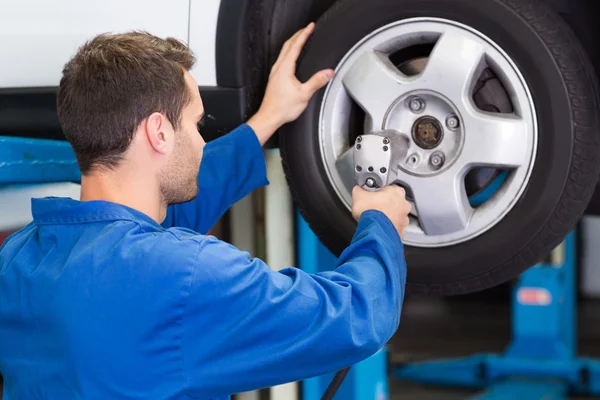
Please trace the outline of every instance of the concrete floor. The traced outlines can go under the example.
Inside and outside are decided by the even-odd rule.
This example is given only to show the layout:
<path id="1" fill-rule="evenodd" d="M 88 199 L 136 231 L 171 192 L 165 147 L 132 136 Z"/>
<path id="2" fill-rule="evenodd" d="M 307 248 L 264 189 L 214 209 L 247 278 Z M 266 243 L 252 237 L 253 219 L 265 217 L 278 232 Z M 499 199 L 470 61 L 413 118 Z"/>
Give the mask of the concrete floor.
<path id="1" fill-rule="evenodd" d="M 464 357 L 477 353 L 502 353 L 511 338 L 511 328 L 509 294 L 508 288 L 499 288 L 493 292 L 476 296 L 446 300 L 423 297 L 414 297 L 406 300 L 400 328 L 397 334 L 389 344 L 391 363 L 403 363 L 442 358 Z M 600 357 L 600 301 L 586 301 L 580 303 L 578 320 L 579 354 L 588 357 Z M 391 400 L 462 400 L 479 392 L 443 388 L 425 387 L 407 382 L 399 381 L 391 377 L 390 382 Z M 570 397 L 570 399 L 583 399 L 583 397 Z"/>

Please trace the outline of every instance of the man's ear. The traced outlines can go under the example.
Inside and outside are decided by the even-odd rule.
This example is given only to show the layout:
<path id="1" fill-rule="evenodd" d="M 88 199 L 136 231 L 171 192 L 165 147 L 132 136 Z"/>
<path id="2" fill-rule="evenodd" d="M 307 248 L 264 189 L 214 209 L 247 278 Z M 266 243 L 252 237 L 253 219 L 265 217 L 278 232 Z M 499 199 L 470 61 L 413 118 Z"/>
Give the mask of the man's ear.
<path id="1" fill-rule="evenodd" d="M 173 146 L 173 134 L 174 134 L 172 126 L 168 119 L 162 113 L 154 112 L 145 121 L 144 126 L 144 130 L 149 143 L 156 152 L 164 154 L 168 153 Z"/>

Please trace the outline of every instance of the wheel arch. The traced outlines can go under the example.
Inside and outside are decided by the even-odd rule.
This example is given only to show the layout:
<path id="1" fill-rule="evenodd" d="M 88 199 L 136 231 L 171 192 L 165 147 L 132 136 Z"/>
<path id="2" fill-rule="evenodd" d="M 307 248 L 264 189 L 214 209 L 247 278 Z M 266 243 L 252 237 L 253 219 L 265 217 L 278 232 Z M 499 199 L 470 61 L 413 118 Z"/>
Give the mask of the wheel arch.
<path id="1" fill-rule="evenodd" d="M 219 87 L 243 90 L 243 118 L 247 119 L 257 110 L 264 94 L 269 72 L 286 40 L 295 32 L 311 21 L 315 21 L 337 0 L 221 0 L 218 20 L 216 40 L 218 44 L 216 53 L 217 83 Z M 276 136 L 268 143 L 269 148 L 278 144 Z"/>
<path id="2" fill-rule="evenodd" d="M 250 85 L 257 85 L 264 84 L 269 68 L 274 62 L 284 42 L 296 31 L 311 21 L 318 19 L 336 0 L 221 0 L 218 21 L 216 40 L 218 44 L 216 54 L 217 84 L 223 87 L 238 88 Z M 246 68 L 249 64 L 253 68 Z"/>

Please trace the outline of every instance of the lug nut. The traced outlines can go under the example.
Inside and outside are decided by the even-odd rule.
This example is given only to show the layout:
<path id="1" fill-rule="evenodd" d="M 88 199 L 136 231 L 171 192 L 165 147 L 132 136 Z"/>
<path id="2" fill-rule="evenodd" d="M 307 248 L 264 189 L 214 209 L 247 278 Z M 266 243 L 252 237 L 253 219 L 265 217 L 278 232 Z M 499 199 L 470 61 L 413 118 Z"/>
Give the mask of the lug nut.
<path id="1" fill-rule="evenodd" d="M 373 172 L 374 169 L 371 165 L 368 169 L 369 172 Z"/>
<path id="2" fill-rule="evenodd" d="M 407 163 L 410 166 L 414 166 L 418 163 L 419 159 L 418 155 L 417 154 L 413 154 L 408 158 Z"/>
<path id="3" fill-rule="evenodd" d="M 390 142 L 388 138 L 384 138 L 383 140 L 383 144 L 387 145 L 387 144 L 391 143 Z"/>
<path id="4" fill-rule="evenodd" d="M 450 115 L 446 120 L 446 124 L 449 129 L 454 129 L 458 128 L 459 124 L 459 120 L 457 116 L 453 115 Z"/>
<path id="5" fill-rule="evenodd" d="M 410 109 L 414 112 L 419 112 L 423 110 L 425 106 L 425 103 L 419 98 L 413 98 L 412 100 L 411 98 L 409 105 Z"/>
<path id="6" fill-rule="evenodd" d="M 356 167 L 356 171 L 361 172 L 362 171 L 362 167 L 359 165 L 357 166 Z"/>
<path id="7" fill-rule="evenodd" d="M 361 149 L 361 145 L 360 144 L 356 144 L 356 149 L 360 150 Z"/>
<path id="8" fill-rule="evenodd" d="M 356 142 L 359 143 L 362 141 L 362 137 L 360 136 L 359 135 L 356 139 Z"/>
<path id="9" fill-rule="evenodd" d="M 445 159 L 444 155 L 441 153 L 437 153 L 432 154 L 429 161 L 431 166 L 436 169 L 438 169 L 442 167 L 444 163 Z"/>
<path id="10" fill-rule="evenodd" d="M 383 168 L 380 168 L 380 172 L 383 174 L 384 174 L 388 171 L 387 170 L 385 167 L 381 167 Z"/>
<path id="11" fill-rule="evenodd" d="M 384 146 L 383 149 L 384 152 L 387 152 L 389 150 L 388 146 Z"/>

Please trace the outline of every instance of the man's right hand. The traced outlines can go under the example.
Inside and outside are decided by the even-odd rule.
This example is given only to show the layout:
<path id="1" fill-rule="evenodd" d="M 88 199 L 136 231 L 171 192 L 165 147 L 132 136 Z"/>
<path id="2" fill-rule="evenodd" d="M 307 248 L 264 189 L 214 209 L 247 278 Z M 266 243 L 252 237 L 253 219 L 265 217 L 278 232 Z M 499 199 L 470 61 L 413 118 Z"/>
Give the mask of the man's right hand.
<path id="1" fill-rule="evenodd" d="M 353 217 L 358 221 L 363 212 L 370 210 L 378 210 L 387 216 L 392 222 L 401 238 L 404 239 L 404 232 L 409 223 L 409 214 L 412 208 L 411 204 L 405 198 L 405 190 L 397 185 L 391 185 L 383 188 L 378 191 L 372 192 L 366 190 L 358 186 L 354 187 L 352 194 L 353 201 L 352 212 Z"/>
<path id="2" fill-rule="evenodd" d="M 296 76 L 297 62 L 304 46 L 315 29 L 315 24 L 311 23 L 306 27 L 300 30 L 285 43 L 276 62 L 271 69 L 263 100 L 256 114 L 248 121 L 248 125 L 252 127 L 262 145 L 283 125 L 297 119 L 304 111 L 315 93 L 326 85 L 334 76 L 335 72 L 331 69 L 325 69 L 317 72 L 307 81 L 303 83 Z"/>

